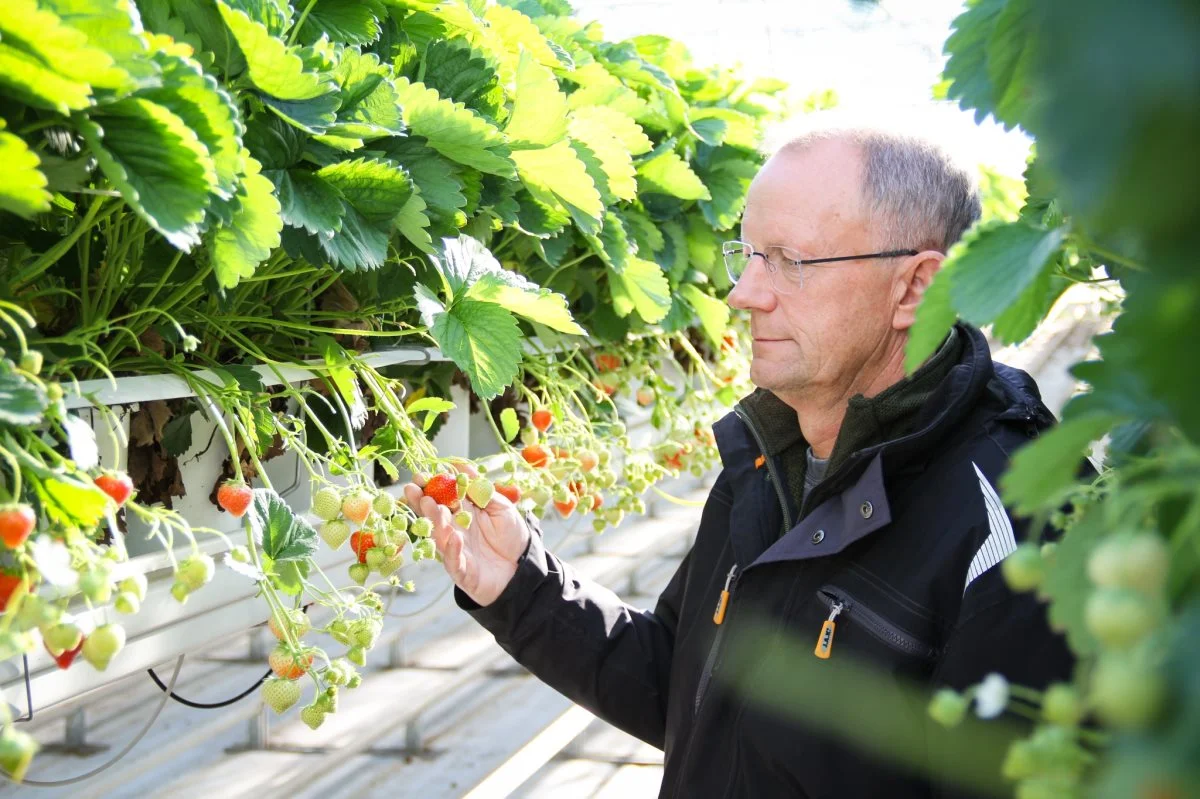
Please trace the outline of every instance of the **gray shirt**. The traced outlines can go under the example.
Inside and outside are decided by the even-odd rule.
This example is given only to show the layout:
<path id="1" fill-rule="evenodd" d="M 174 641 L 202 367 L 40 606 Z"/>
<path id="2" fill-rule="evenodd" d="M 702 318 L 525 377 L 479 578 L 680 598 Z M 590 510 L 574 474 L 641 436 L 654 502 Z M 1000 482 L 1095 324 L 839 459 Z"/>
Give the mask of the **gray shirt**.
<path id="1" fill-rule="evenodd" d="M 803 501 L 806 502 L 808 497 L 811 492 L 825 477 L 829 463 L 829 459 L 821 459 L 815 457 L 811 447 L 808 447 L 806 454 L 807 463 L 804 476 Z"/>

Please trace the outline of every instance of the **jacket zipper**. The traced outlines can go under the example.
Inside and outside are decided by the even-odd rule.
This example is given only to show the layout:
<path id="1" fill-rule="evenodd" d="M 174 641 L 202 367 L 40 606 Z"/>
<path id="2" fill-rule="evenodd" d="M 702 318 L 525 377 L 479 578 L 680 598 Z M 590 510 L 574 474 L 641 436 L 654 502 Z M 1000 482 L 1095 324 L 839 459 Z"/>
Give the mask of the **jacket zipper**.
<path id="1" fill-rule="evenodd" d="M 856 602 L 854 598 L 835 586 L 824 586 L 818 592 L 818 597 L 830 611 L 830 616 L 823 624 L 814 653 L 817 657 L 828 658 L 831 653 L 835 626 L 832 620 L 839 614 L 851 617 L 870 634 L 884 643 L 904 653 L 931 660 L 936 654 L 936 649 L 918 640 L 866 606 Z"/>
<path id="2" fill-rule="evenodd" d="M 782 512 L 783 518 L 783 527 L 781 531 L 785 532 L 792 527 L 788 505 L 782 483 L 776 470 L 773 458 L 767 457 L 766 462 L 769 477 L 775 488 Z M 765 456 L 767 451 L 762 436 L 750 419 L 740 406 L 735 406 L 734 412 L 746 425 L 750 431 L 761 453 Z"/>
<path id="3" fill-rule="evenodd" d="M 738 566 L 735 562 L 727 575 L 724 587 L 720 595 L 713 617 L 713 622 L 718 628 L 705 662 L 694 699 L 694 715 L 698 714 L 701 703 L 711 679 L 718 651 L 725 629 L 724 623 L 736 585 L 739 575 L 737 571 Z"/>

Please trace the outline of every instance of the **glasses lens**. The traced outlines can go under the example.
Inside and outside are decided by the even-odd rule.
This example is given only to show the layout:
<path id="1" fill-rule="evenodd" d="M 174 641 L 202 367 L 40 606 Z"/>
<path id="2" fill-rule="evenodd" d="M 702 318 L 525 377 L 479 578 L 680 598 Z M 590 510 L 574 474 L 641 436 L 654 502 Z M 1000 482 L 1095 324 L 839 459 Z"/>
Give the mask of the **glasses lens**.
<path id="1" fill-rule="evenodd" d="M 730 280 L 735 283 L 739 280 L 746 270 L 752 251 L 749 245 L 738 241 L 730 241 L 723 244 L 722 249 L 724 261 Z"/>
<path id="2" fill-rule="evenodd" d="M 798 289 L 802 282 L 802 255 L 793 249 L 785 247 L 767 247 L 767 255 L 770 265 L 769 273 L 773 284 L 777 292 L 783 294 L 790 293 Z"/>

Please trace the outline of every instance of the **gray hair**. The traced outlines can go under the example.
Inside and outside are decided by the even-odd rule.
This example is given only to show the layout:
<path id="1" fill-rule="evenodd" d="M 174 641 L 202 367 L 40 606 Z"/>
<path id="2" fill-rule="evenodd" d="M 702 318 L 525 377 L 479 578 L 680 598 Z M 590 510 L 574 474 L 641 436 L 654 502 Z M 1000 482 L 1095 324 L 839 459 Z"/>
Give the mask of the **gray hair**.
<path id="1" fill-rule="evenodd" d="M 884 249 L 932 249 L 946 252 L 981 215 L 981 203 L 976 180 L 941 147 L 922 137 L 867 127 L 813 129 L 791 139 L 778 150 L 782 153 L 802 151 L 821 141 L 842 140 L 853 142 L 863 153 L 863 196 L 877 247 Z"/>

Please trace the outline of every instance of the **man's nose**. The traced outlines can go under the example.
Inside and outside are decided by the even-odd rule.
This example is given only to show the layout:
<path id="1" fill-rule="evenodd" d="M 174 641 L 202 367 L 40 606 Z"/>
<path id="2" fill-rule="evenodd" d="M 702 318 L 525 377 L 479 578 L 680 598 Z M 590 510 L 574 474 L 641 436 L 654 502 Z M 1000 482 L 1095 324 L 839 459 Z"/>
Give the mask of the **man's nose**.
<path id="1" fill-rule="evenodd" d="M 741 277 L 727 296 L 727 303 L 734 308 L 741 310 L 752 310 L 771 311 L 775 304 L 776 298 L 764 260 L 760 257 L 752 257 Z"/>

